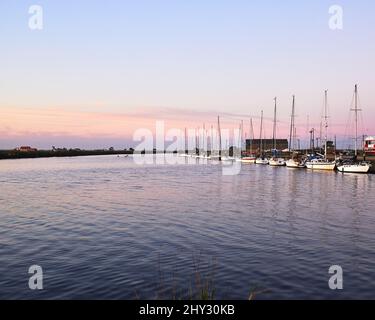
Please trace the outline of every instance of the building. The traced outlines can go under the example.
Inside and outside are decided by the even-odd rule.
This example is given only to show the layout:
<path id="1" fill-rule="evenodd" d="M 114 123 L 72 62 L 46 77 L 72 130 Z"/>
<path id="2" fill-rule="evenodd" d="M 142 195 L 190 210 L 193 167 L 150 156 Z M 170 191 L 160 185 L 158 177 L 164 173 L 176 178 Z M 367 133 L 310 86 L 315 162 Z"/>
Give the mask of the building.
<path id="1" fill-rule="evenodd" d="M 364 150 L 367 156 L 368 155 L 375 155 L 375 136 L 370 136 L 366 138 L 364 142 Z"/>
<path id="2" fill-rule="evenodd" d="M 247 139 L 246 142 L 246 151 L 250 153 L 258 153 L 260 152 L 261 140 L 262 142 L 262 150 L 265 151 L 269 151 L 273 149 L 274 149 L 274 140 L 272 139 L 262 139 L 264 140 L 256 139 Z M 288 140 L 286 139 L 276 139 L 276 149 L 279 150 L 283 150 L 288 149 L 289 145 Z"/>
<path id="3" fill-rule="evenodd" d="M 29 146 L 22 146 L 18 148 L 17 147 L 16 151 L 25 152 L 36 152 L 37 150 L 36 148 L 32 148 Z"/>

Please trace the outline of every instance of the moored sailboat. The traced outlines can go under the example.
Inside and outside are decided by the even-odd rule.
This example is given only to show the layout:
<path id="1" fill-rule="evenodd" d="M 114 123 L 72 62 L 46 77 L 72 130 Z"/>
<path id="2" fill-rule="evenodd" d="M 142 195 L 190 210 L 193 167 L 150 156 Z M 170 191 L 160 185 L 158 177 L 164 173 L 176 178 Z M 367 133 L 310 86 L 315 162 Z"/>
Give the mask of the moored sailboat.
<path id="1" fill-rule="evenodd" d="M 269 165 L 272 166 L 284 166 L 286 165 L 286 161 L 282 158 L 272 157 L 269 161 Z"/>
<path id="2" fill-rule="evenodd" d="M 269 160 L 265 157 L 260 157 L 256 159 L 255 163 L 258 164 L 267 165 L 269 164 Z"/>
<path id="3" fill-rule="evenodd" d="M 257 158 L 256 157 L 252 152 L 252 142 L 254 138 L 254 133 L 252 119 L 250 119 L 250 140 L 249 153 L 242 157 L 241 160 L 242 163 L 254 164 L 255 163 Z"/>
<path id="4" fill-rule="evenodd" d="M 242 158 L 241 161 L 243 163 L 247 163 L 254 164 L 256 161 L 256 157 L 248 156 L 246 156 Z"/>
<path id="5" fill-rule="evenodd" d="M 273 152 L 274 154 L 269 161 L 269 165 L 272 166 L 285 166 L 285 160 L 282 158 L 277 157 L 277 153 L 278 153 L 277 149 L 276 136 L 276 131 L 277 123 L 276 119 L 277 115 L 277 99 L 275 96 L 274 101 L 275 101 L 274 112 L 273 132 Z"/>
<path id="6" fill-rule="evenodd" d="M 306 166 L 308 169 L 319 170 L 334 170 L 336 166 L 335 162 L 330 162 L 328 161 L 324 158 L 316 158 L 306 162 Z"/>
<path id="7" fill-rule="evenodd" d="M 257 164 L 268 165 L 269 161 L 265 156 L 263 153 L 263 109 L 261 112 L 261 116 L 260 133 L 260 157 L 257 158 L 255 162 Z"/>
<path id="8" fill-rule="evenodd" d="M 306 167 L 306 166 L 303 162 L 299 161 L 294 158 L 290 159 L 286 161 L 286 166 L 289 168 L 296 168 L 301 169 Z"/>
<path id="9" fill-rule="evenodd" d="M 355 85 L 355 108 L 350 110 L 355 111 L 355 156 L 354 161 L 344 162 L 338 165 L 337 168 L 338 171 L 344 173 L 368 173 L 372 165 L 366 162 L 359 162 L 355 160 L 357 160 L 358 152 L 357 139 L 358 141 L 358 111 L 360 111 L 360 109 L 358 109 L 358 87 L 359 86 Z"/>
<path id="10" fill-rule="evenodd" d="M 305 163 L 301 161 L 298 160 L 297 156 L 299 155 L 294 152 L 295 136 L 295 108 L 295 96 L 293 95 L 292 109 L 291 120 L 290 128 L 289 145 L 289 149 L 292 153 L 292 158 L 286 161 L 286 166 L 289 168 L 305 168 Z"/>
<path id="11" fill-rule="evenodd" d="M 319 170 L 334 170 L 336 166 L 336 162 L 332 162 L 327 159 L 327 154 L 328 132 L 328 128 L 327 101 L 327 93 L 328 91 L 326 89 L 325 94 L 325 151 L 324 158 L 314 158 L 306 162 L 306 166 L 308 169 Z"/>
<path id="12" fill-rule="evenodd" d="M 372 165 L 366 162 L 351 163 L 353 162 L 345 163 L 345 162 L 337 166 L 337 170 L 340 172 L 345 173 L 368 173 Z"/>

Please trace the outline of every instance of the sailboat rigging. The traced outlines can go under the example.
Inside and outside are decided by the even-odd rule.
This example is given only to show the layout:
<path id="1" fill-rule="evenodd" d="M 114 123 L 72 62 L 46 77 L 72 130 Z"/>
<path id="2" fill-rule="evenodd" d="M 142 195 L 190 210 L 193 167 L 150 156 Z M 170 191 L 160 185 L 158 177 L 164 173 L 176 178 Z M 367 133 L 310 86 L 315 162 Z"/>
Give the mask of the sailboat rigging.
<path id="1" fill-rule="evenodd" d="M 255 160 L 256 164 L 258 164 L 267 165 L 269 162 L 267 158 L 265 156 L 263 150 L 263 109 L 261 112 L 260 133 L 260 156 Z"/>
<path id="2" fill-rule="evenodd" d="M 278 152 L 277 147 L 276 133 L 277 125 L 277 97 L 275 97 L 274 100 L 275 101 L 274 110 L 273 130 L 273 151 L 272 149 L 273 156 L 269 161 L 269 165 L 272 166 L 285 166 L 285 160 L 282 158 L 278 158 L 277 155 Z"/>
<path id="3" fill-rule="evenodd" d="M 307 161 L 305 166 L 309 169 L 320 170 L 334 170 L 336 166 L 336 163 L 334 162 L 329 161 L 327 156 L 328 146 L 327 148 L 328 142 L 328 117 L 327 113 L 328 97 L 327 99 L 328 94 L 328 90 L 325 90 L 324 103 L 325 117 L 325 143 L 324 148 L 325 152 L 324 154 L 324 158 L 318 158 L 316 157 Z"/>
<path id="4" fill-rule="evenodd" d="M 353 160 L 353 161 L 348 162 L 344 162 L 340 164 L 337 166 L 337 170 L 343 173 L 347 172 L 348 173 L 366 173 L 370 170 L 371 166 L 372 165 L 364 161 L 360 162 L 357 160 L 358 154 L 358 143 L 357 145 L 358 137 L 358 112 L 362 110 L 358 108 L 358 85 L 355 85 L 355 108 L 350 110 L 355 112 L 355 156 Z"/>
<path id="5" fill-rule="evenodd" d="M 290 125 L 289 144 L 289 150 L 291 154 L 291 159 L 290 159 L 286 162 L 286 166 L 290 168 L 305 168 L 305 164 L 303 162 L 299 161 L 298 160 L 298 153 L 296 153 L 294 149 L 296 136 L 295 117 L 295 95 L 293 95 L 292 104 L 292 109 Z"/>

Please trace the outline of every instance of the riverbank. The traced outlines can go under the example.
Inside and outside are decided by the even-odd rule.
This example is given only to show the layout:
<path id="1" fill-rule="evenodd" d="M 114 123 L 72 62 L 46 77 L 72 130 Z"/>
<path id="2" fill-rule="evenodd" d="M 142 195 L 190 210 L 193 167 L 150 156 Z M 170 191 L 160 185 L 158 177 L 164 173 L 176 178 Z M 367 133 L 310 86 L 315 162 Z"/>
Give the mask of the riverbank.
<path id="1" fill-rule="evenodd" d="M 40 158 L 61 157 L 72 157 L 85 156 L 108 155 L 126 154 L 124 155 L 133 154 L 133 150 L 90 150 L 68 149 L 63 149 L 61 150 L 41 150 L 29 152 L 24 152 L 16 150 L 0 150 L 0 160 L 5 159 L 15 159 L 36 158 Z"/>
<path id="2" fill-rule="evenodd" d="M 130 155 L 134 153 L 134 149 L 124 150 L 92 150 L 70 149 L 59 149 L 57 150 L 41 150 L 29 152 L 24 152 L 17 150 L 0 150 L 0 160 L 13 159 L 45 158 L 62 157 L 71 157 L 88 156 L 111 155 Z M 363 154 L 358 156 L 358 160 L 363 161 L 363 160 L 371 162 L 372 166 L 369 173 L 375 173 L 375 156 L 369 156 L 363 157 Z M 285 152 L 279 155 L 285 159 L 290 159 L 293 155 L 289 152 Z M 335 154 L 330 154 L 328 158 L 333 161 L 335 158 Z M 266 153 L 265 156 L 270 157 L 273 155 L 270 153 Z M 150 151 L 148 152 L 141 152 L 149 154 L 157 151 Z M 300 157 L 305 154 L 300 153 Z M 156 152 L 158 153 L 162 153 L 164 152 Z"/>

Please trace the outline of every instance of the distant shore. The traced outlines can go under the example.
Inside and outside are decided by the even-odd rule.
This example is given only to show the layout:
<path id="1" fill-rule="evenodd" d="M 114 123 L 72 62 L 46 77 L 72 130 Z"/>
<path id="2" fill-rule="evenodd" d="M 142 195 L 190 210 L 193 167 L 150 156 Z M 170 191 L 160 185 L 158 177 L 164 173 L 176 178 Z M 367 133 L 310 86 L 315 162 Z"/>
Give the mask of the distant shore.
<path id="1" fill-rule="evenodd" d="M 107 155 L 131 155 L 135 153 L 139 153 L 130 148 L 131 149 L 119 150 L 104 149 L 92 150 L 70 149 L 42 150 L 40 150 L 29 152 L 25 152 L 18 150 L 0 150 L 0 160 L 13 159 L 24 159 L 41 158 L 64 157 L 94 156 Z M 373 165 L 371 172 L 375 172 L 375 156 L 369 156 L 363 157 L 363 154 L 360 153 L 358 157 L 359 161 L 365 160 L 371 162 Z M 167 152 L 159 151 L 153 150 L 155 151 L 144 151 L 140 153 L 150 154 L 154 153 L 177 153 L 177 151 L 173 152 Z M 292 153 L 286 152 L 281 155 L 284 159 L 290 159 Z M 336 159 L 334 154 L 330 154 L 328 158 L 332 160 Z M 270 153 L 265 153 L 266 156 L 270 157 L 273 155 Z M 301 150 L 301 155 L 303 154 Z"/>
<path id="2" fill-rule="evenodd" d="M 139 154 L 150 154 L 177 153 L 177 151 L 172 152 L 168 151 L 139 151 L 135 151 L 131 148 L 124 150 L 116 150 L 104 149 L 92 150 L 70 149 L 42 150 L 32 151 L 26 152 L 14 149 L 12 150 L 0 150 L 0 160 L 23 159 L 41 158 L 64 157 L 94 156 L 107 155 L 131 155 L 136 153 Z"/>
<path id="3" fill-rule="evenodd" d="M 24 152 L 16 150 L 0 150 L 0 160 L 11 159 L 41 158 L 62 157 L 72 157 L 85 156 L 108 155 L 115 155 L 122 154 L 126 155 L 133 154 L 133 150 L 90 150 L 68 149 L 63 149 L 59 150 L 41 150 L 30 152 Z"/>

